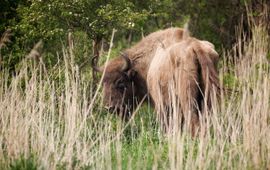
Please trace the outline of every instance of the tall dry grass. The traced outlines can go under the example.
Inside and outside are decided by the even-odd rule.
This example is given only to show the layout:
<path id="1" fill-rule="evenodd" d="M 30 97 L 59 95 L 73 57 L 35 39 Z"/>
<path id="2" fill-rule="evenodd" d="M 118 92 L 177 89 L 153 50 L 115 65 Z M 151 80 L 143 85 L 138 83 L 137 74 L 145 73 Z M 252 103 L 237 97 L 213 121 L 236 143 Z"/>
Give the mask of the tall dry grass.
<path id="1" fill-rule="evenodd" d="M 208 127 L 204 133 L 200 133 L 197 138 L 193 138 L 187 133 L 179 131 L 166 135 L 156 127 L 155 119 L 149 119 L 144 115 L 154 115 L 155 113 L 148 109 L 142 109 L 133 119 L 126 123 L 115 119 L 112 115 L 104 113 L 101 106 L 98 91 L 94 101 L 88 91 L 90 83 L 86 78 L 81 75 L 78 68 L 73 61 L 74 56 L 71 49 L 63 50 L 64 66 L 56 68 L 52 73 L 48 72 L 42 62 L 29 63 L 26 59 L 22 64 L 21 69 L 12 77 L 3 71 L 0 76 L 0 160 L 2 169 L 6 169 L 19 166 L 17 160 L 33 161 L 35 166 L 39 169 L 160 169 L 270 169 L 270 69 L 268 56 L 269 54 L 269 36 L 264 28 L 254 26 L 251 40 L 239 39 L 238 47 L 229 53 L 224 53 L 224 58 L 229 58 L 234 60 L 224 62 L 220 72 L 220 77 L 229 80 L 232 90 L 231 94 L 222 94 L 220 105 L 216 104 L 211 114 L 206 117 L 206 121 L 202 123 Z M 28 160 L 29 156 L 34 159 Z"/>

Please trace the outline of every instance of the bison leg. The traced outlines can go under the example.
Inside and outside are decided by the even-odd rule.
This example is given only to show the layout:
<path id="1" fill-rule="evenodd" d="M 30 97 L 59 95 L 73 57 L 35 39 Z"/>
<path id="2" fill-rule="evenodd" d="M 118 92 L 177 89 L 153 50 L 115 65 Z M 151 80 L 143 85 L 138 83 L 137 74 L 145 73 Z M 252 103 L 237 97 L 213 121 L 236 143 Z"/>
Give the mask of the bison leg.
<path id="1" fill-rule="evenodd" d="M 178 91 L 178 95 L 180 103 L 181 108 L 183 115 L 186 128 L 192 133 L 192 136 L 195 136 L 199 129 L 200 122 L 199 120 L 198 105 L 197 100 L 196 102 L 199 93 L 198 82 L 198 77 L 197 66 L 195 58 L 191 57 L 188 60 L 184 61 L 183 64 L 182 68 L 179 73 L 177 77 L 181 78 L 177 81 Z"/>

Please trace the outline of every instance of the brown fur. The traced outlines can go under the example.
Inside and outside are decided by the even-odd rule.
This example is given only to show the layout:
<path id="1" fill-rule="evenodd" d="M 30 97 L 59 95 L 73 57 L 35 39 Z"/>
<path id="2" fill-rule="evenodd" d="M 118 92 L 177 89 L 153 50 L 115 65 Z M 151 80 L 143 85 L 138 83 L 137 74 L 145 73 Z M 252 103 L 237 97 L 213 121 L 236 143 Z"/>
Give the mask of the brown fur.
<path id="1" fill-rule="evenodd" d="M 211 107 L 210 95 L 214 94 L 214 89 L 219 90 L 219 83 L 216 65 L 218 60 L 218 56 L 212 44 L 206 41 L 201 41 L 188 36 L 183 29 L 176 28 L 172 28 L 164 30 L 155 32 L 142 39 L 140 42 L 131 48 L 126 50 L 125 53 L 132 64 L 127 70 L 121 70 L 122 66 L 125 65 L 125 60 L 121 57 L 116 58 L 108 62 L 103 81 L 103 88 L 104 104 L 107 108 L 120 114 L 125 117 L 129 116 L 132 111 L 143 98 L 149 93 L 157 112 L 167 129 L 171 121 L 167 119 L 173 112 L 190 126 L 194 134 L 199 124 L 199 113 Z"/>
<path id="2" fill-rule="evenodd" d="M 152 33 L 144 38 L 138 43 L 134 46 L 124 52 L 128 57 L 131 61 L 132 65 L 127 71 L 121 71 L 124 61 L 122 57 L 118 57 L 109 61 L 105 70 L 105 75 L 103 81 L 103 89 L 104 103 L 105 107 L 112 111 L 116 111 L 123 116 L 127 116 L 140 101 L 148 94 L 146 80 L 149 66 L 155 54 L 157 47 L 161 45 L 166 48 L 175 43 L 182 41 L 184 32 L 183 29 L 177 28 L 171 28 L 163 30 Z M 124 89 L 119 88 L 119 82 L 123 82 L 125 85 Z"/>
<path id="3" fill-rule="evenodd" d="M 194 38 L 188 38 L 165 49 L 160 47 L 159 47 L 150 65 L 147 80 L 147 84 L 149 92 L 152 97 L 160 119 L 165 129 L 171 129 L 169 126 L 177 119 L 178 124 L 181 120 L 185 120 L 194 135 L 199 126 L 199 114 L 203 112 L 211 107 L 211 102 L 210 97 L 215 94 L 215 90 L 219 91 L 219 81 L 216 66 L 218 59 L 218 54 L 216 53 L 212 44 L 206 41 L 201 41 Z M 176 117 L 171 118 L 174 113 Z"/>

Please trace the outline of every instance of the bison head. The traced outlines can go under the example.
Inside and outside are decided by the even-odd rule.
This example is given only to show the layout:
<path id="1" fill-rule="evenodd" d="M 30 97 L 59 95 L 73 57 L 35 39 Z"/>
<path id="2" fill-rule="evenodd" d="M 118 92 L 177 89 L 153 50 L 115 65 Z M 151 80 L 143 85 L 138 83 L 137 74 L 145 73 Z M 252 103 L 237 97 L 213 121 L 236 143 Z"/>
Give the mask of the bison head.
<path id="1" fill-rule="evenodd" d="M 128 118 L 130 116 L 133 109 L 135 103 L 134 96 L 136 89 L 134 82 L 136 74 L 136 71 L 134 71 L 132 62 L 131 61 L 126 54 L 122 54 L 122 56 L 111 61 L 107 64 L 106 69 L 105 66 L 99 68 L 95 67 L 94 68 L 96 71 L 104 73 L 104 76 L 102 81 L 103 89 L 103 100 L 105 108 L 109 110 L 110 112 L 114 112 L 118 114 L 124 118 Z"/>

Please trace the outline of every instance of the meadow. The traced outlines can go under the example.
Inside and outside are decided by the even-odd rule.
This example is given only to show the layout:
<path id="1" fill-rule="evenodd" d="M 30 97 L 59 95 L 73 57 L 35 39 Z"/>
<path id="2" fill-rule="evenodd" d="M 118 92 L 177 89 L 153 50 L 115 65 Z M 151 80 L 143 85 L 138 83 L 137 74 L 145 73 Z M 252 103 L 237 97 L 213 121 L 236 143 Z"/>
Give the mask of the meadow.
<path id="1" fill-rule="evenodd" d="M 92 80 L 86 75 L 80 73 L 79 66 L 74 63 L 75 54 L 72 46 L 65 46 L 57 58 L 63 58 L 63 62 L 59 61 L 52 69 L 48 70 L 41 57 L 33 60 L 30 53 L 21 63 L 15 74 L 9 74 L 8 70 L 3 70 L 0 75 L 0 169 L 134 169 L 264 169 L 270 169 L 270 76 L 269 36 L 264 26 L 254 26 L 252 28 L 252 37 L 247 39 L 239 33 L 236 45 L 231 50 L 220 53 L 219 71 L 221 82 L 229 92 L 222 93 L 220 101 L 215 101 L 214 107 L 201 123 L 205 128 L 195 139 L 187 132 L 178 130 L 168 134 L 162 131 L 154 111 L 147 103 L 142 104 L 134 113 L 132 118 L 128 121 L 123 121 L 117 116 L 107 112 L 102 106 L 102 100 L 100 84 L 94 94 L 91 93 Z M 109 59 L 114 50 L 113 46 L 106 55 Z"/>

